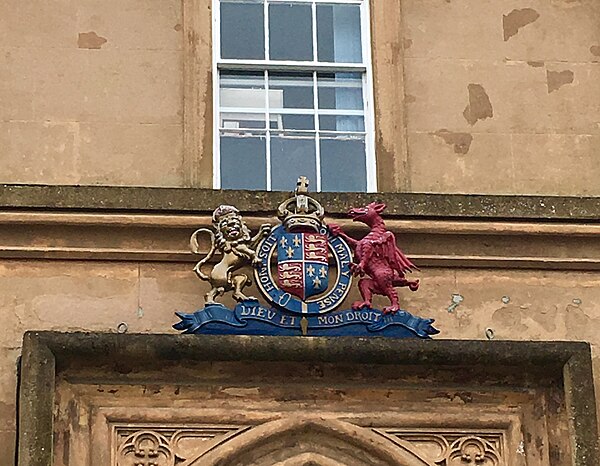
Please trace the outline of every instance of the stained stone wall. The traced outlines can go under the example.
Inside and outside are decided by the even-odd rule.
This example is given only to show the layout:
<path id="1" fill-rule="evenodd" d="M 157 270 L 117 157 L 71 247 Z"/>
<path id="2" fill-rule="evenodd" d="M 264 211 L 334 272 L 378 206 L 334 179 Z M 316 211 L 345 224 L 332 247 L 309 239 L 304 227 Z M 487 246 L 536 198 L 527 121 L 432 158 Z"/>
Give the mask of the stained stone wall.
<path id="1" fill-rule="evenodd" d="M 405 64 L 405 100 L 407 119 L 409 180 L 412 191 L 453 192 L 582 194 L 596 195 L 600 193 L 600 148 L 600 4 L 594 0 L 473 1 L 469 0 L 405 0 L 403 4 Z"/>
<path id="2" fill-rule="evenodd" d="M 8 0 L 0 3 L 0 181 L 17 183 L 147 185 L 179 186 L 183 184 L 182 165 L 182 42 L 180 1 L 108 0 L 61 1 L 57 2 Z"/>
<path id="3" fill-rule="evenodd" d="M 401 292 L 402 305 L 417 313 L 433 317 L 445 338 L 484 340 L 489 328 L 496 339 L 537 340 L 586 340 L 592 342 L 596 380 L 600 369 L 600 261 L 599 238 L 600 198 L 578 198 L 583 195 L 600 196 L 600 73 L 600 3 L 594 0 L 387 0 L 371 2 L 372 14 L 378 179 L 381 191 L 438 192 L 441 196 L 379 194 L 389 204 L 388 223 L 406 252 L 421 267 L 422 289 L 417 293 Z M 199 308 L 205 288 L 190 271 L 196 258 L 188 252 L 188 237 L 195 228 L 209 225 L 211 209 L 222 202 L 235 203 L 246 213 L 253 228 L 268 219 L 282 198 L 281 194 L 221 193 L 191 189 L 158 190 L 114 188 L 72 188 L 63 185 L 207 187 L 211 179 L 212 120 L 210 42 L 210 2 L 206 0 L 65 0 L 58 2 L 7 0 L 0 2 L 0 183 L 58 185 L 37 188 L 0 185 L 0 315 L 4 324 L 0 336 L 0 458 L 11 458 L 15 447 L 17 366 L 25 330 L 113 332 L 124 322 L 128 332 L 173 333 L 174 312 Z M 365 202 L 369 197 L 332 194 L 322 198 L 330 217 L 357 235 L 365 233 L 342 220 L 347 207 Z M 445 196 L 449 193 L 482 193 L 486 196 Z M 522 196 L 532 194 L 575 196 L 559 198 Z M 513 197 L 487 196 L 502 193 L 520 195 Z"/>
<path id="4" fill-rule="evenodd" d="M 371 3 L 374 83 L 379 188 L 384 191 L 600 195 L 598 154 L 600 118 L 600 5 L 594 0 L 510 0 L 389 0 Z M 210 0 L 95 0 L 50 2 L 6 0 L 0 6 L 0 182 L 17 183 L 176 186 L 211 186 L 212 122 Z"/>

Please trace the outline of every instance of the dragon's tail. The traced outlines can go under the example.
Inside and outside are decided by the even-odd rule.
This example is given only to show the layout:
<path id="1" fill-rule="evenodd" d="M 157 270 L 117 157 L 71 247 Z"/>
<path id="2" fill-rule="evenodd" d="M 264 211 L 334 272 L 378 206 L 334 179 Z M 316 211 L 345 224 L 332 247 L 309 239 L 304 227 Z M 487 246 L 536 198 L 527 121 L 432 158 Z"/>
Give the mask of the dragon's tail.
<path id="1" fill-rule="evenodd" d="M 209 276 L 202 272 L 201 268 L 206 262 L 212 258 L 216 249 L 215 241 L 215 237 L 214 233 L 210 230 L 205 228 L 200 228 L 193 233 L 190 239 L 190 247 L 191 251 L 195 254 L 201 254 L 201 253 L 197 238 L 198 234 L 203 232 L 208 233 L 211 241 L 211 247 L 209 251 L 206 256 L 197 263 L 193 270 L 202 280 L 210 280 Z"/>

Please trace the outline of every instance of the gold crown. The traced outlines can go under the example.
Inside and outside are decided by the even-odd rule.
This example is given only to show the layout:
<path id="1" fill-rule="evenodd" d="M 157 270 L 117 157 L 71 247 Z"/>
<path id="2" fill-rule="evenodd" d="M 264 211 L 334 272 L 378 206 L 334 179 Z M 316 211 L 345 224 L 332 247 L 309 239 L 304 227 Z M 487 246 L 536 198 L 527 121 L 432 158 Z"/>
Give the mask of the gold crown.
<path id="1" fill-rule="evenodd" d="M 311 230 L 319 232 L 322 226 L 322 221 L 324 217 L 324 210 L 320 203 L 307 195 L 309 182 L 306 177 L 302 176 L 298 179 L 294 197 L 286 200 L 278 206 L 277 216 L 283 224 L 285 229 L 290 232 L 296 231 Z"/>

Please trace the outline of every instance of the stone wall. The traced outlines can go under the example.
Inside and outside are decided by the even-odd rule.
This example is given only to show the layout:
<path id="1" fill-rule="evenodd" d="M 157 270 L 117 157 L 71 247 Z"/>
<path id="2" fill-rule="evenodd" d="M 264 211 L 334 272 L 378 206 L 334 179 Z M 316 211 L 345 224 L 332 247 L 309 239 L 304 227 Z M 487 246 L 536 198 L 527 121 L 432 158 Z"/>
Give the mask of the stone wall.
<path id="1" fill-rule="evenodd" d="M 600 167 L 598 163 L 600 138 L 600 4 L 593 0 L 514 1 L 428 0 L 407 0 L 403 2 L 407 128 L 410 190 L 433 192 L 534 193 L 576 195 L 600 195 Z"/>
<path id="2" fill-rule="evenodd" d="M 0 3 L 0 181 L 17 183 L 140 185 L 182 186 L 183 182 L 182 158 L 182 55 L 181 4 L 177 1 L 110 0 L 106 1 L 91 0 L 54 2 L 9 0 Z"/>
<path id="3" fill-rule="evenodd" d="M 188 237 L 198 226 L 209 226 L 212 206 L 225 202 L 234 203 L 242 210 L 254 231 L 265 220 L 275 224 L 274 211 L 285 195 L 243 192 L 222 193 L 206 190 L 118 188 L 20 187 L 0 187 L 0 307 L 4 324 L 0 337 L 0 453 L 10 456 L 15 444 L 16 366 L 26 330 L 117 332 L 120 324 L 129 333 L 175 333 L 170 326 L 177 321 L 174 311 L 191 312 L 201 307 L 206 285 L 191 272 L 197 257 L 188 252 Z M 389 204 L 386 220 L 405 252 L 421 267 L 422 286 L 417 293 L 400 290 L 402 307 L 422 316 L 435 318 L 442 338 L 485 340 L 584 340 L 592 343 L 596 381 L 600 370 L 600 318 L 596 309 L 600 298 L 600 251 L 597 240 L 600 226 L 589 221 L 600 212 L 600 200 L 550 197 L 437 196 L 388 194 L 379 196 Z M 365 231 L 346 219 L 344 213 L 350 205 L 358 205 L 371 196 L 329 194 L 319 196 L 331 219 L 359 238 Z M 356 290 L 347 298 L 346 307 L 357 297 Z M 206 252 L 209 245 L 203 237 L 200 247 Z"/>
<path id="4" fill-rule="evenodd" d="M 443 0 L 393 0 L 372 3 L 373 59 L 379 186 L 382 191 L 600 195 L 598 155 L 600 110 L 600 6 L 593 0 L 516 1 Z M 21 2 L 12 0 L 0 4 L 0 182 L 15 183 L 177 186 L 210 186 L 212 170 L 210 0 Z"/>
<path id="5" fill-rule="evenodd" d="M 379 184 L 382 191 L 454 193 L 600 195 L 598 153 L 600 145 L 600 4 L 594 0 L 485 0 L 388 0 L 372 3 L 375 99 Z M 211 178 L 210 2 L 206 0 L 66 0 L 58 2 L 0 1 L 0 182 L 62 185 L 209 186 Z M 99 191 L 61 187 L 20 192 L 11 186 L 0 186 L 0 308 L 4 326 L 0 336 L 0 458 L 11 458 L 15 447 L 16 367 L 25 330 L 114 331 L 124 321 L 128 332 L 173 332 L 174 310 L 191 311 L 199 307 L 204 288 L 191 271 L 195 259 L 187 250 L 187 240 L 195 227 L 208 225 L 210 210 L 221 202 L 242 203 L 241 210 L 254 212 L 253 227 L 271 215 L 281 195 L 173 190 L 162 192 L 145 190 Z M 390 223 L 408 254 L 422 267 L 423 286 L 417 294 L 401 293 L 404 307 L 435 318 L 444 338 L 485 339 L 488 328 L 497 339 L 538 340 L 587 340 L 593 344 L 596 375 L 600 369 L 600 317 L 596 309 L 600 298 L 600 252 L 597 245 L 599 207 L 597 199 L 510 197 L 388 196 Z M 330 195 L 323 204 L 338 220 L 349 206 L 363 202 L 367 197 Z"/>

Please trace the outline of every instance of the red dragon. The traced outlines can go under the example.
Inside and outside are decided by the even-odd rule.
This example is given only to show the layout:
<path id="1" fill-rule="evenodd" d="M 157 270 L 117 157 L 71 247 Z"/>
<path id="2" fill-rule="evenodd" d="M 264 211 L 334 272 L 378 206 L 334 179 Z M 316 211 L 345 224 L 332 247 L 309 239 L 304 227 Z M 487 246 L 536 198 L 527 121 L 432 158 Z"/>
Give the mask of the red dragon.
<path id="1" fill-rule="evenodd" d="M 398 295 L 394 287 L 406 287 L 415 292 L 419 287 L 419 280 L 409 281 L 404 274 L 418 269 L 404 254 L 396 245 L 394 234 L 386 229 L 384 222 L 380 214 L 386 209 L 386 204 L 373 202 L 362 208 L 353 208 L 348 212 L 353 221 L 361 222 L 370 227 L 370 231 L 366 236 L 359 240 L 349 237 L 337 224 L 328 224 L 329 230 L 333 235 L 342 237 L 354 251 L 354 261 L 351 265 L 351 271 L 356 276 L 365 277 L 359 280 L 358 286 L 363 300 L 354 302 L 352 308 L 356 310 L 363 308 L 371 308 L 373 295 L 383 295 L 389 298 L 391 305 L 383 308 L 385 314 L 394 314 L 399 310 Z"/>

